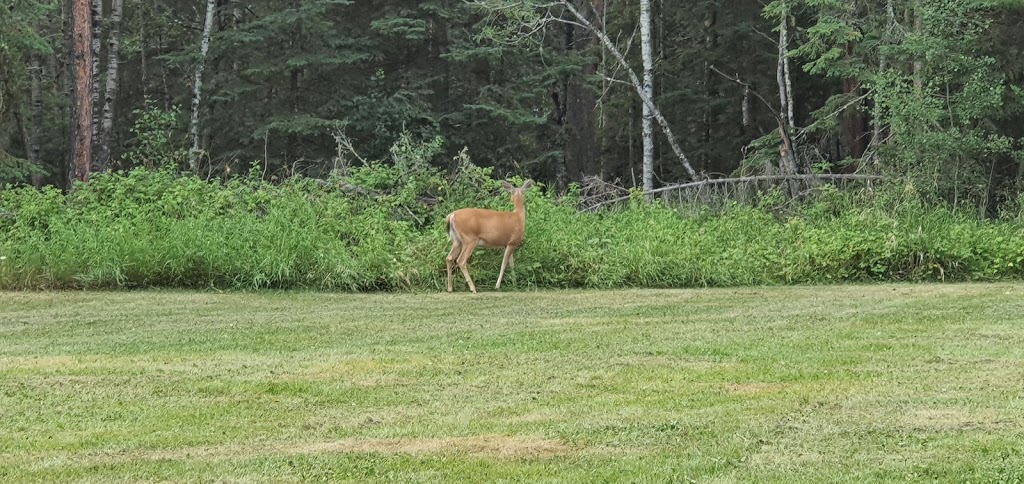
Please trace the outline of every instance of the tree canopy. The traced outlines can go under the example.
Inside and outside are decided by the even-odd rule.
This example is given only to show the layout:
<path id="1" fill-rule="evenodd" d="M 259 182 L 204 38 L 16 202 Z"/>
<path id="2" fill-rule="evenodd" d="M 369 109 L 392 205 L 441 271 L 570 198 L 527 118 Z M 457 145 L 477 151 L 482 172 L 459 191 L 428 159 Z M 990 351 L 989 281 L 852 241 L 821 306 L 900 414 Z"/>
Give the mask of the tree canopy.
<path id="1" fill-rule="evenodd" d="M 389 149 L 404 135 L 440 143 L 430 163 L 444 168 L 461 149 L 499 175 L 520 174 L 563 188 L 590 175 L 629 186 L 640 186 L 642 154 L 641 114 L 645 103 L 609 47 L 616 49 L 634 72 L 641 73 L 640 0 L 487 1 L 216 0 L 208 54 L 200 53 L 206 9 L 195 2 L 172 0 L 124 4 L 118 52 L 110 56 L 112 0 L 98 2 L 103 54 L 98 56 L 97 81 L 111 76 L 110 62 L 117 68 L 108 169 L 166 165 L 212 177 L 244 173 L 257 165 L 268 179 L 303 175 L 321 178 L 348 163 L 388 159 Z M 767 4 L 746 0 L 650 1 L 654 100 L 681 153 L 674 153 L 664 133 L 655 128 L 655 186 L 691 179 L 678 154 L 684 153 L 700 177 L 786 172 L 779 144 L 792 149 L 795 172 L 870 173 L 905 177 L 920 192 L 937 200 L 991 203 L 1019 193 L 1024 172 L 1024 2 L 1017 0 L 775 0 Z M 0 182 L 66 185 L 69 177 L 71 62 L 69 1 L 13 0 L 0 18 Z M 188 164 L 190 111 L 198 64 L 205 65 L 198 118 L 199 162 Z M 781 128 L 787 109 L 793 112 L 792 126 Z"/>

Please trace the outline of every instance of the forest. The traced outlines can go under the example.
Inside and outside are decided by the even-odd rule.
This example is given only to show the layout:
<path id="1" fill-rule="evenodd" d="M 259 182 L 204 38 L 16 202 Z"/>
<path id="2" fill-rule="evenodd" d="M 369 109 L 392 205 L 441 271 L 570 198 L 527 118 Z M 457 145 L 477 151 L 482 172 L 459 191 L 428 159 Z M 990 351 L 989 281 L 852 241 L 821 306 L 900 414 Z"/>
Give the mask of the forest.
<path id="1" fill-rule="evenodd" d="M 339 150 L 353 160 L 382 160 L 402 133 L 444 145 L 430 162 L 443 168 L 465 146 L 477 164 L 495 167 L 497 174 L 522 174 L 562 189 L 590 175 L 628 187 L 643 185 L 646 129 L 653 132 L 650 188 L 692 179 L 768 173 L 874 173 L 915 178 L 917 188 L 945 200 L 993 201 L 1017 193 L 1022 173 L 1024 46 L 1024 3 L 1017 0 L 776 0 L 769 3 L 738 0 L 675 2 L 667 0 L 485 1 L 213 0 L 202 3 L 171 0 L 124 4 L 123 0 L 10 0 L 0 24 L 0 180 L 9 183 L 51 184 L 67 189 L 77 155 L 92 172 L 174 163 L 177 169 L 209 177 L 243 173 L 256 161 L 268 177 L 323 176 L 339 168 Z M 81 72 L 88 76 L 80 94 L 89 106 L 90 153 L 75 155 L 72 148 L 75 83 Z M 642 87 L 674 136 L 669 141 L 658 121 L 649 123 Z M 791 141 L 792 166 L 780 155 L 781 123 Z M 86 29 L 91 41 L 79 53 L 72 34 Z M 80 73 L 74 70 L 76 56 L 88 61 Z"/>
<path id="2" fill-rule="evenodd" d="M 0 22 L 0 184 L 0 225 L 7 234 L 0 250 L 34 256 L 0 266 L 4 286 L 158 284 L 383 288 L 417 285 L 410 273 L 434 273 L 443 253 L 443 212 L 468 205 L 503 207 L 494 178 L 534 179 L 542 186 L 527 198 L 565 216 L 563 223 L 626 230 L 587 205 L 589 195 L 650 213 L 638 200 L 680 184 L 760 178 L 782 181 L 773 188 L 759 185 L 753 223 L 712 197 L 694 198 L 723 219 L 689 218 L 689 224 L 730 224 L 784 234 L 763 245 L 765 258 L 792 241 L 792 217 L 807 217 L 815 230 L 829 230 L 817 215 L 828 213 L 860 225 L 857 210 L 877 214 L 863 226 L 888 227 L 891 220 L 935 220 L 935 232 L 925 248 L 900 239 L 898 251 L 877 232 L 836 246 L 852 272 L 822 272 L 820 254 L 769 274 L 708 276 L 709 265 L 661 279 L 650 259 L 617 275 L 632 285 L 726 284 L 872 278 L 993 277 L 1018 271 L 1018 254 L 1024 171 L 1024 2 L 1018 0 L 696 0 L 488 0 L 470 1 L 234 0 L 134 2 L 119 0 L 9 0 Z M 425 247 L 413 267 L 347 282 L 340 269 L 299 267 L 297 259 L 330 259 L 311 234 L 304 251 L 244 275 L 184 246 L 174 274 L 125 276 L 170 255 L 150 254 L 140 263 L 106 235 L 95 234 L 95 249 L 114 259 L 78 264 L 56 255 L 72 246 L 87 253 L 90 230 L 121 228 L 167 240 L 153 216 L 178 225 L 217 217 L 216 237 L 243 237 L 228 230 L 231 215 L 271 224 L 279 208 L 290 224 L 308 223 L 352 258 L 363 240 L 324 220 L 367 215 L 366 229 L 391 225 Z M 1005 234 L 992 257 L 973 242 L 959 248 L 971 261 L 940 250 L 957 223 L 978 229 L 965 238 L 984 244 L 990 229 Z M 560 262 L 561 275 L 538 276 L 544 286 L 606 284 Z M 631 243 L 574 227 L 588 251 Z M 796 208 L 786 200 L 805 200 L 803 186 L 824 193 L 825 207 Z M 820 178 L 870 181 L 832 188 L 793 182 Z M 207 245 L 202 227 L 178 227 L 192 245 Z M 877 238 L 879 253 L 849 255 L 849 247 Z M 294 274 L 321 269 L 335 275 L 296 282 Z M 567 250 L 568 242 L 542 241 L 534 228 L 534 246 Z M 889 232 L 911 234 L 922 227 L 897 225 Z"/>

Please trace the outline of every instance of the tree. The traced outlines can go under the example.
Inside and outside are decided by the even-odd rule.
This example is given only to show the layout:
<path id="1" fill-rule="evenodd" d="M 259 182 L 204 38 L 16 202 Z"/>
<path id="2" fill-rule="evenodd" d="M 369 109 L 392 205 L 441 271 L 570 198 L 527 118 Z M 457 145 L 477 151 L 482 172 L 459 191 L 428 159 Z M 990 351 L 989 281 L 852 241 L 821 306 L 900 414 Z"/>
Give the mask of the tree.
<path id="1" fill-rule="evenodd" d="M 199 113 L 201 101 L 202 83 L 202 78 L 210 43 L 210 39 L 216 6 L 216 0 L 208 0 L 203 31 L 200 46 L 200 51 L 195 73 L 191 114 L 189 129 L 191 141 L 191 148 L 189 152 L 189 168 L 194 172 L 198 171 L 199 140 Z"/>
<path id="2" fill-rule="evenodd" d="M 101 121 L 101 127 L 97 143 L 98 149 L 96 162 L 99 170 L 104 171 L 110 167 L 111 145 L 114 128 L 114 109 L 117 98 L 120 55 L 121 27 L 123 0 L 112 0 L 108 53 L 107 72 Z"/>
<path id="3" fill-rule="evenodd" d="M 640 21 L 641 43 L 643 66 L 643 83 L 642 88 L 644 100 L 642 109 L 643 169 L 643 191 L 648 192 L 653 190 L 654 150 L 653 113 L 651 108 L 654 100 L 653 79 L 654 68 L 652 56 L 651 33 L 651 9 L 650 0 L 640 0 Z"/>
<path id="4" fill-rule="evenodd" d="M 40 72 L 42 68 L 41 59 L 52 52 L 40 29 L 53 10 L 46 4 L 33 1 L 25 1 L 0 19 L 0 183 L 17 182 L 30 178 L 36 186 L 41 185 L 43 170 L 39 147 L 39 137 L 41 133 L 42 111 Z M 3 130 L 9 114 L 13 114 L 16 131 L 11 138 L 19 140 L 25 156 L 19 156 L 11 150 Z"/>
<path id="5" fill-rule="evenodd" d="M 698 175 L 681 149 L 667 121 L 658 108 L 653 99 L 644 92 L 644 88 L 635 71 L 615 44 L 604 31 L 599 28 L 568 0 L 559 0 L 555 4 L 525 5 L 529 8 L 541 8 L 548 9 L 546 14 L 534 16 L 521 12 L 510 13 L 513 9 L 521 8 L 521 4 L 505 5 L 503 0 L 497 0 L 497 4 L 489 4 L 485 7 L 494 12 L 501 12 L 505 15 L 511 15 L 519 21 L 525 21 L 529 24 L 524 29 L 531 33 L 539 31 L 544 25 L 554 22 L 570 22 L 575 23 L 593 33 L 617 62 L 618 66 L 627 74 L 630 83 L 642 102 L 650 111 L 661 127 L 670 145 L 691 178 L 696 179 Z M 550 9 L 553 5 L 557 5 L 565 9 L 570 15 L 569 19 L 551 13 Z"/>
<path id="6" fill-rule="evenodd" d="M 91 130 L 92 150 L 90 172 L 99 171 L 98 158 L 100 132 L 101 80 L 101 56 L 103 21 L 103 0 L 90 0 L 91 50 L 91 87 L 90 96 L 92 107 Z"/>
<path id="7" fill-rule="evenodd" d="M 813 4 L 814 24 L 807 31 L 811 37 L 793 53 L 807 60 L 806 69 L 811 74 L 841 80 L 842 88 L 815 115 L 817 127 L 843 127 L 853 145 L 847 154 L 866 167 L 878 161 L 879 169 L 910 180 L 921 194 L 959 204 L 966 200 L 983 210 L 993 197 L 994 177 L 1000 166 L 1012 167 L 1012 140 L 1004 134 L 1004 119 L 1012 113 L 1003 107 L 1013 90 L 1007 86 L 1005 74 L 997 70 L 998 40 L 987 35 L 994 18 L 1001 14 L 992 10 L 994 3 L 982 0 L 953 0 L 946 2 L 902 2 L 862 0 L 854 3 L 832 0 Z M 847 119 L 862 120 L 865 100 L 870 106 L 872 129 L 862 121 L 842 125 L 829 121 L 833 115 L 850 112 Z M 868 133 L 886 134 L 876 142 L 867 157 L 857 146 Z"/>
<path id="8" fill-rule="evenodd" d="M 71 24 L 72 32 L 71 53 L 73 68 L 73 86 L 71 99 L 72 109 L 71 122 L 72 148 L 71 179 L 84 182 L 88 181 L 91 167 L 93 113 L 92 92 L 92 46 L 91 13 L 89 0 L 71 0 Z"/>
<path id="9" fill-rule="evenodd" d="M 564 104 L 558 108 L 564 113 L 562 121 L 566 136 L 565 159 L 566 179 L 571 182 L 580 182 L 585 174 L 596 172 L 598 152 L 596 117 L 597 94 L 590 78 L 597 73 L 597 61 L 591 50 L 595 42 L 595 35 L 589 30 L 568 22 L 562 24 L 565 32 L 567 54 L 575 54 L 575 58 L 569 61 L 581 64 L 578 72 L 565 73 L 567 78 L 564 82 Z M 580 12 L 593 22 L 597 22 L 598 16 L 603 0 L 592 1 L 587 0 Z"/>
<path id="10" fill-rule="evenodd" d="M 694 0 L 689 2 L 573 0 L 457 0 L 353 2 L 349 0 L 215 0 L 205 61 L 201 49 L 207 14 L 193 2 L 128 2 L 104 0 L 102 43 L 102 62 L 88 76 L 103 81 L 101 102 L 90 107 L 101 121 L 93 145 L 94 169 L 104 169 L 116 154 L 121 167 L 189 165 L 234 175 L 256 165 L 273 180 L 299 173 L 325 178 L 335 166 L 338 131 L 364 159 L 389 160 L 389 148 L 404 135 L 414 140 L 444 140 L 424 161 L 445 167 L 464 146 L 475 161 L 493 166 L 496 175 L 525 174 L 554 186 L 593 175 L 646 187 L 691 177 L 745 175 L 777 170 L 876 171 L 907 179 L 934 200 L 979 201 L 1016 197 L 1018 178 L 1024 178 L 1024 95 L 1019 88 L 1024 62 L 1019 49 L 1024 5 L 1011 0 L 774 0 L 767 4 L 753 0 Z M 72 29 L 52 19 L 72 19 L 72 0 L 17 0 L 15 9 L 0 18 L 0 144 L 4 181 L 27 182 L 34 163 L 69 180 L 71 144 L 69 110 L 74 87 Z M 778 112 L 792 144 L 779 134 Z M 177 110 L 199 104 L 179 121 Z M 640 169 L 647 139 L 647 170 Z"/>

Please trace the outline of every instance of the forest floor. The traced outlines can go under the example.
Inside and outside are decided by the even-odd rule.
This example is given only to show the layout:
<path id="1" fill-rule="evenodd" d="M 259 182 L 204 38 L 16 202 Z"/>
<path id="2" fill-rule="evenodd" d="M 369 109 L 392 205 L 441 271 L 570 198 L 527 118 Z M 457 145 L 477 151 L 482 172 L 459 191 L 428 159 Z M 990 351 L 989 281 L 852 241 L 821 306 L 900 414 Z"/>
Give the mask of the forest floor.
<path id="1" fill-rule="evenodd" d="M 489 481 L 505 479 L 551 481 L 874 481 L 915 480 L 1010 482 L 1024 480 L 1024 284 L 879 285 L 670 290 L 500 292 L 441 294 L 354 294 L 298 292 L 229 293 L 170 291 L 102 292 L 0 292 L 0 481 L 128 480 L 217 481 L 383 480 L 390 481 Z"/>

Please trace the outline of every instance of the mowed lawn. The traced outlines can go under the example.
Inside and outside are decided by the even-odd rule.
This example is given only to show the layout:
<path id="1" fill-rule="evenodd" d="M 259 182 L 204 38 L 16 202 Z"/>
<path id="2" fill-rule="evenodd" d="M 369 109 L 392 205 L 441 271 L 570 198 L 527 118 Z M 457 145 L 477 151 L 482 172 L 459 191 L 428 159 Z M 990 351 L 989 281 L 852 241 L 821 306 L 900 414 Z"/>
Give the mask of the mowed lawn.
<path id="1" fill-rule="evenodd" d="M 934 480 L 1019 483 L 1024 477 L 1024 284 L 948 284 L 670 290 L 507 292 L 360 295 L 321 293 L 109 292 L 0 293 L 0 481 L 126 480 L 235 481 L 383 480 L 388 481 L 769 481 L 782 482 Z"/>

